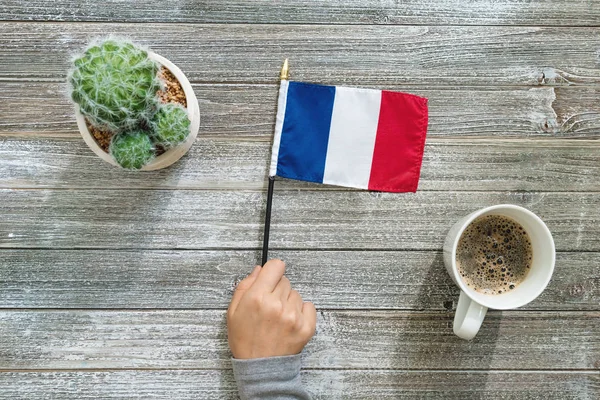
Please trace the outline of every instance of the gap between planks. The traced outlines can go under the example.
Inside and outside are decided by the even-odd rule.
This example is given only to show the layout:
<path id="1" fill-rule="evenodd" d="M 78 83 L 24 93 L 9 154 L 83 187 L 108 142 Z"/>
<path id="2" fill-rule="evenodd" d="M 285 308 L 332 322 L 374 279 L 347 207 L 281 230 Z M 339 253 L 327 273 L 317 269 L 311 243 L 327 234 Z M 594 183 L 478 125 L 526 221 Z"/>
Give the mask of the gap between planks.
<path id="1" fill-rule="evenodd" d="M 403 369 L 385 368 L 357 368 L 349 367 L 345 368 L 313 367 L 302 367 L 302 371 L 334 371 L 373 372 L 381 371 L 402 373 L 407 372 L 432 373 L 464 373 L 485 374 L 489 373 L 504 374 L 530 374 L 555 374 L 557 375 L 566 373 L 586 375 L 599 373 L 592 369 L 569 369 L 559 370 L 537 369 L 434 369 L 417 369 L 407 368 Z M 128 368 L 103 368 L 75 369 L 71 368 L 59 369 L 4 369 L 0 368 L 0 373 L 37 373 L 68 372 L 83 372 L 87 373 L 102 372 L 148 371 L 225 371 L 232 368 L 185 368 L 187 367 L 175 368 L 171 367 L 167 368 L 146 368 L 142 367 L 134 368 L 126 367 Z"/>
<path id="2" fill-rule="evenodd" d="M 175 312 L 184 311 L 188 312 L 203 311 L 227 311 L 226 307 L 204 307 L 194 308 L 133 308 L 104 308 L 100 307 L 86 308 L 44 308 L 40 307 L 36 308 L 29 307 L 25 308 L 8 308 L 0 307 L 0 312 L 9 313 L 21 313 L 25 312 L 36 313 L 85 313 L 92 312 L 133 313 L 137 312 L 144 313 L 154 313 Z M 317 307 L 316 308 L 318 312 L 358 312 L 362 313 L 375 312 L 387 312 L 404 313 L 423 316 L 430 315 L 441 315 L 454 314 L 456 310 L 437 310 L 421 308 L 405 308 L 391 307 L 369 308 L 326 307 Z M 559 309 L 555 310 L 551 309 L 521 309 L 497 310 L 489 309 L 486 315 L 493 315 L 508 311 L 515 314 L 522 313 L 571 313 L 575 314 L 580 313 L 588 313 L 600 310 L 586 309 Z"/>
<path id="3" fill-rule="evenodd" d="M 233 248 L 225 247 L 209 247 L 199 248 L 177 247 L 137 247 L 135 248 L 129 247 L 29 247 L 0 247 L 0 251 L 58 251 L 62 252 L 67 251 L 73 251 L 77 252 L 86 251 L 121 251 L 126 252 L 149 251 L 157 252 L 164 251 L 192 252 L 215 251 L 248 251 L 253 252 L 258 251 L 262 251 L 262 247 L 237 247 Z M 338 247 L 332 248 L 327 248 L 317 247 L 308 249 L 306 248 L 282 247 L 269 246 L 269 251 L 296 252 L 371 252 L 375 253 L 380 252 L 418 252 L 441 253 L 442 249 L 416 248 L 342 248 Z M 600 253 L 596 250 L 585 249 L 575 250 L 555 250 L 557 254 L 562 253 L 566 254 L 571 253 Z"/>
<path id="4" fill-rule="evenodd" d="M 517 148 L 525 146 L 529 143 L 549 147 L 566 147 L 579 148 L 583 145 L 596 146 L 600 147 L 600 135 L 596 138 L 582 137 L 553 137 L 535 136 L 523 137 L 522 135 L 506 136 L 502 137 L 494 136 L 464 136 L 432 136 L 426 138 L 426 145 L 467 146 L 487 146 L 491 145 L 498 146 L 517 147 Z M 0 138 L 5 138 L 8 140 L 23 140 L 38 141 L 44 139 L 55 139 L 68 142 L 83 142 L 78 131 L 8 131 L 0 132 Z M 222 135 L 203 135 L 197 137 L 196 141 L 237 142 L 246 142 L 271 143 L 273 139 L 273 134 L 245 135 L 239 135 L 231 133 Z"/>
<path id="5" fill-rule="evenodd" d="M 519 90 L 541 88 L 561 89 L 568 88 L 600 88 L 600 83 L 578 83 L 572 86 L 565 86 L 564 84 L 556 83 L 521 84 L 482 85 L 472 84 L 459 85 L 453 84 L 444 84 L 438 85 L 434 83 L 427 83 L 426 85 L 419 83 L 404 82 L 400 85 L 404 88 L 436 90 L 441 91 L 455 91 L 459 89 L 478 91 L 494 91 Z M 232 80 L 224 81 L 218 81 L 204 80 L 200 81 L 189 79 L 190 83 L 194 86 L 201 87 L 205 86 L 222 87 L 234 87 L 239 86 L 264 87 L 273 88 L 276 92 L 280 82 L 275 79 L 271 82 L 237 81 Z M 54 78 L 6 76 L 0 76 L 0 83 L 11 83 L 15 82 L 32 83 L 59 83 L 64 84 L 67 78 L 66 73 L 62 78 Z M 377 88 L 384 89 L 389 86 L 394 86 L 394 84 L 374 87 L 373 84 L 362 84 L 358 81 L 350 86 L 368 88 Z M 315 81 L 313 83 L 324 83 Z"/>
<path id="6" fill-rule="evenodd" d="M 0 19 L 0 23 L 5 25 L 18 24 L 45 25 L 84 25 L 92 26 L 114 24 L 140 25 L 159 24 L 166 27 L 170 25 L 180 27 L 198 27 L 229 26 L 233 27 L 242 26 L 259 26 L 302 27 L 347 27 L 351 28 L 356 27 L 429 27 L 433 26 L 443 28 L 447 27 L 452 28 L 456 27 L 467 28 L 540 28 L 593 30 L 599 28 L 600 24 L 575 25 L 573 24 L 562 25 L 552 24 L 486 24 L 440 23 L 425 22 L 397 23 L 338 23 L 324 22 L 320 23 L 300 22 L 255 22 L 251 21 L 243 22 L 188 22 L 154 21 L 118 20 L 95 21 L 85 20 L 74 20 L 70 21 L 58 20 L 37 20 L 15 19 Z"/>
<path id="7" fill-rule="evenodd" d="M 0 19 L 0 23 L 7 24 L 13 23 L 16 24 L 64 24 L 99 25 L 111 23 L 125 23 L 133 25 L 143 25 L 155 23 L 176 25 L 181 26 L 187 25 L 196 26 L 214 26 L 231 25 L 229 26 L 241 25 L 245 26 L 252 25 L 266 25 L 295 26 L 308 27 L 313 26 L 317 27 L 324 26 L 349 27 L 370 27 L 386 26 L 409 27 L 413 26 L 418 27 L 426 27 L 430 26 L 443 27 L 471 27 L 476 28 L 480 27 L 501 28 L 511 27 L 518 28 L 552 28 L 581 29 L 585 28 L 594 29 L 599 28 L 600 24 L 576 25 L 534 24 L 514 24 L 510 25 L 500 24 L 474 24 L 444 23 L 440 24 L 424 23 L 404 23 L 384 24 L 370 23 L 372 24 L 350 23 L 305 23 L 295 22 L 285 23 L 277 22 L 273 23 L 263 22 L 238 22 L 234 23 L 214 22 L 174 22 L 140 21 L 87 21 L 83 20 L 71 21 L 49 20 L 40 21 L 24 20 L 16 20 Z"/>

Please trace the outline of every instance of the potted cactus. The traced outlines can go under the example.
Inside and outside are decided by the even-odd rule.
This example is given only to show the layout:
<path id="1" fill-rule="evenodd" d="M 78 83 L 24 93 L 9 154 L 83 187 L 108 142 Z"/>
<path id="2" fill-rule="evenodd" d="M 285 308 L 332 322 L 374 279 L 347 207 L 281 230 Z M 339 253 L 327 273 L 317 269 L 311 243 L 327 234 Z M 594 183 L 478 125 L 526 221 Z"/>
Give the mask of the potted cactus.
<path id="1" fill-rule="evenodd" d="M 196 137 L 199 126 L 199 107 L 190 83 L 180 69 L 166 59 L 127 40 L 109 38 L 93 42 L 73 60 L 73 67 L 68 75 L 71 98 L 75 104 L 76 117 L 79 129 L 87 145 L 101 158 L 114 165 L 133 170 L 153 170 L 167 167 L 175 162 L 188 151 Z"/>

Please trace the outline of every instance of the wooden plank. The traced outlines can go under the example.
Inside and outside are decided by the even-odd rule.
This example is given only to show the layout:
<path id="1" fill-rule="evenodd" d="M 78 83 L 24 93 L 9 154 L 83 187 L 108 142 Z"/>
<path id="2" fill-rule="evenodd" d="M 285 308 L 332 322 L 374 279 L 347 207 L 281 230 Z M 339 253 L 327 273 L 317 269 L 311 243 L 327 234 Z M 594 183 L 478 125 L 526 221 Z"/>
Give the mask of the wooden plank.
<path id="1" fill-rule="evenodd" d="M 537 400 L 543 392 L 543 399 L 554 400 L 595 400 L 599 396 L 600 384 L 598 374 L 594 372 L 508 371 L 471 372 L 450 371 L 344 370 L 305 370 L 302 374 L 303 383 L 314 399 L 398 399 L 442 398 L 449 400 Z M 130 399 L 141 398 L 164 399 L 237 399 L 237 389 L 231 370 L 126 370 L 122 371 L 106 371 L 8 372 L 0 373 L 0 384 L 3 388 L 3 397 L 8 399 L 27 398 L 98 399 Z"/>
<path id="2" fill-rule="evenodd" d="M 273 132 L 276 100 L 278 88 L 276 85 L 216 84 L 193 84 L 199 103 L 201 114 L 200 135 L 210 135 L 271 136 Z M 69 100 L 67 84 L 62 82 L 38 82 L 24 81 L 14 82 L 0 81 L 0 115 L 4 115 L 0 123 L 0 134 L 22 133 L 28 135 L 57 135 L 75 137 L 79 135 L 74 117 L 73 106 Z M 553 90 L 549 88 L 540 88 L 539 96 L 542 106 L 535 105 L 523 98 L 519 103 L 532 114 L 552 116 L 547 105 L 553 95 L 542 90 Z"/>
<path id="3" fill-rule="evenodd" d="M 261 247 L 265 192 L 246 191 L 80 190 L 0 190 L 0 248 L 55 248 L 240 249 Z M 276 249 L 364 249 L 413 250 L 440 249 L 449 227 L 462 217 L 480 208 L 494 204 L 511 203 L 524 206 L 535 212 L 545 221 L 552 232 L 558 250 L 599 251 L 600 219 L 600 198 L 597 193 L 473 192 L 419 192 L 415 194 L 376 193 L 363 191 L 313 191 L 281 190 L 276 193 L 273 208 L 271 246 Z"/>
<path id="4" fill-rule="evenodd" d="M 394 84 L 384 87 L 389 90 L 408 91 L 429 98 L 429 136 L 510 137 L 524 137 L 541 136 L 563 138 L 573 138 L 596 137 L 600 127 L 600 104 L 594 100 L 600 97 L 600 87 L 568 87 L 554 88 L 464 87 L 452 88 L 416 87 L 410 88 Z M 276 85 L 212 84 L 193 84 L 201 111 L 200 135 L 273 136 L 276 98 L 278 89 Z M 0 135 L 7 136 L 25 135 L 45 136 L 70 135 L 74 137 L 78 135 L 66 84 L 57 82 L 3 81 L 0 85 Z"/>
<path id="5" fill-rule="evenodd" d="M 215 24 L 207 25 L 169 24 L 3 23 L 0 27 L 0 79 L 64 79 L 69 63 L 70 55 L 79 50 L 92 38 L 110 32 L 116 35 L 125 35 L 147 45 L 176 64 L 195 82 L 276 83 L 282 60 L 287 56 L 292 60 L 292 79 L 339 84 L 355 84 L 375 86 L 402 85 L 408 86 L 421 85 L 546 85 L 597 84 L 600 80 L 600 72 L 597 61 L 597 50 L 600 46 L 600 28 L 514 27 L 483 26 L 477 27 L 451 26 L 329 26 L 301 25 L 247 25 Z"/>
<path id="6" fill-rule="evenodd" d="M 139 250 L 128 251 L 82 250 L 61 251 L 39 250 L 1 250 L 0 255 L 3 261 L 2 288 L 0 292 L 0 308 L 100 308 L 115 309 L 148 308 L 171 309 L 227 308 L 233 288 L 260 259 L 260 251 L 161 251 Z M 280 251 L 271 252 L 271 256 L 286 260 L 288 266 L 286 274 L 298 292 L 321 308 L 334 309 L 379 309 L 446 310 L 456 306 L 459 291 L 445 271 L 441 252 L 403 251 L 396 252 L 378 251 Z M 600 252 L 565 253 L 559 252 L 552 281 L 543 294 L 525 308 L 529 310 L 600 310 Z"/>
<path id="7" fill-rule="evenodd" d="M 174 189 L 212 189 L 265 190 L 266 186 L 272 138 L 242 138 L 200 137 L 186 157 L 169 169 L 140 174 L 123 171 L 106 163 L 92 153 L 80 138 L 28 138 L 21 135 L 20 139 L 0 139 L 0 188 L 100 188 L 135 189 L 147 188 Z M 419 186 L 420 191 L 516 190 L 557 191 L 600 191 L 600 140 L 542 140 L 431 138 L 426 143 Z M 282 179 L 277 182 L 277 189 L 322 190 L 340 190 L 340 187 L 327 186 Z"/>
<path id="8" fill-rule="evenodd" d="M 8 20 L 65 21 L 104 21 L 211 23 L 226 23 L 361 24 L 391 24 L 534 25 L 598 26 L 600 9 L 596 3 L 583 0 L 574 1 L 556 0 L 550 2 L 541 0 L 518 2 L 507 0 L 496 1 L 482 0 L 471 1 L 439 0 L 424 2 L 420 0 L 411 0 L 399 2 L 370 0 L 330 1 L 301 0 L 290 3 L 273 3 L 267 0 L 247 2 L 238 0 L 223 2 L 218 0 L 178 2 L 175 6 L 156 0 L 143 1 L 113 2 L 110 6 L 90 0 L 76 2 L 60 0 L 49 3 L 39 0 L 4 0 L 0 19 Z"/>
<path id="9" fill-rule="evenodd" d="M 598 98 L 600 98 L 600 93 L 593 87 L 577 87 L 578 91 L 565 90 L 556 87 L 555 92 L 556 98 L 552 104 L 553 109 L 556 110 L 557 117 L 555 121 L 548 117 L 543 123 L 543 119 L 539 119 L 541 129 L 551 132 L 562 132 L 570 136 L 588 136 L 598 138 L 596 125 L 600 117 L 600 108 L 595 109 L 595 106 L 590 107 L 589 104 L 598 103 Z M 545 126 L 547 121 L 548 127 Z M 595 130 L 596 134 L 592 134 Z"/>
<path id="10" fill-rule="evenodd" d="M 402 91 L 406 90 L 429 99 L 428 136 L 510 137 L 524 137 L 542 136 L 562 138 L 596 138 L 600 127 L 600 104 L 596 101 L 600 94 L 600 87 L 519 88 L 499 87 L 461 87 L 457 88 L 409 87 L 391 84 L 385 89 Z M 200 133 L 206 135 L 272 136 L 274 125 L 276 97 L 278 89 L 276 85 L 219 84 L 193 84 L 202 114 Z M 0 123 L 0 136 L 28 135 L 43 136 L 78 136 L 73 114 L 73 107 L 69 101 L 66 84 L 57 82 L 1 81 L 0 86 L 0 115 L 4 115 Z"/>
<path id="11" fill-rule="evenodd" d="M 455 337 L 452 332 L 452 314 L 391 311 L 329 311 L 319 310 L 316 335 L 306 348 L 303 363 L 308 368 L 447 369 L 503 370 L 508 369 L 597 370 L 600 364 L 600 339 L 599 312 L 489 312 L 477 338 L 470 342 Z M 96 369 L 165 368 L 226 369 L 231 368 L 225 326 L 225 311 L 217 310 L 182 311 L 98 311 L 83 310 L 79 311 L 0 311 L 0 369 Z"/>

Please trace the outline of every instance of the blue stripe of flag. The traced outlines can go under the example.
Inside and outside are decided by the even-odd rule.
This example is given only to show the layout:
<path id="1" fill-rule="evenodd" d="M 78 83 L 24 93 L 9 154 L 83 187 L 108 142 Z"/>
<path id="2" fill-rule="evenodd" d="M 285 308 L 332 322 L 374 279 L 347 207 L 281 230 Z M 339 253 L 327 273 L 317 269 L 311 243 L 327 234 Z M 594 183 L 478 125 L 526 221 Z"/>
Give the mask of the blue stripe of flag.
<path id="1" fill-rule="evenodd" d="M 277 175 L 286 178 L 322 183 L 324 173 L 332 114 L 336 90 L 334 86 L 317 85 L 298 82 L 289 82 L 284 120 L 278 156 Z"/>

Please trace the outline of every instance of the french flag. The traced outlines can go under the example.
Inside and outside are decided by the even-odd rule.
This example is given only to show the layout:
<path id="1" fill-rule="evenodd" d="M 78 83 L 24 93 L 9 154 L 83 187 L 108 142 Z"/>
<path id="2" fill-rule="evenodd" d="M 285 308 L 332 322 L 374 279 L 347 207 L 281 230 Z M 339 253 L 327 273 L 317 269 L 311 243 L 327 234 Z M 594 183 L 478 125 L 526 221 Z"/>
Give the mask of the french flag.
<path id="1" fill-rule="evenodd" d="M 305 181 L 386 192 L 415 192 L 418 186 L 428 121 L 427 98 L 404 93 L 369 89 L 329 86 L 283 80 L 280 87 L 275 132 L 270 169 L 270 175 Z"/>

